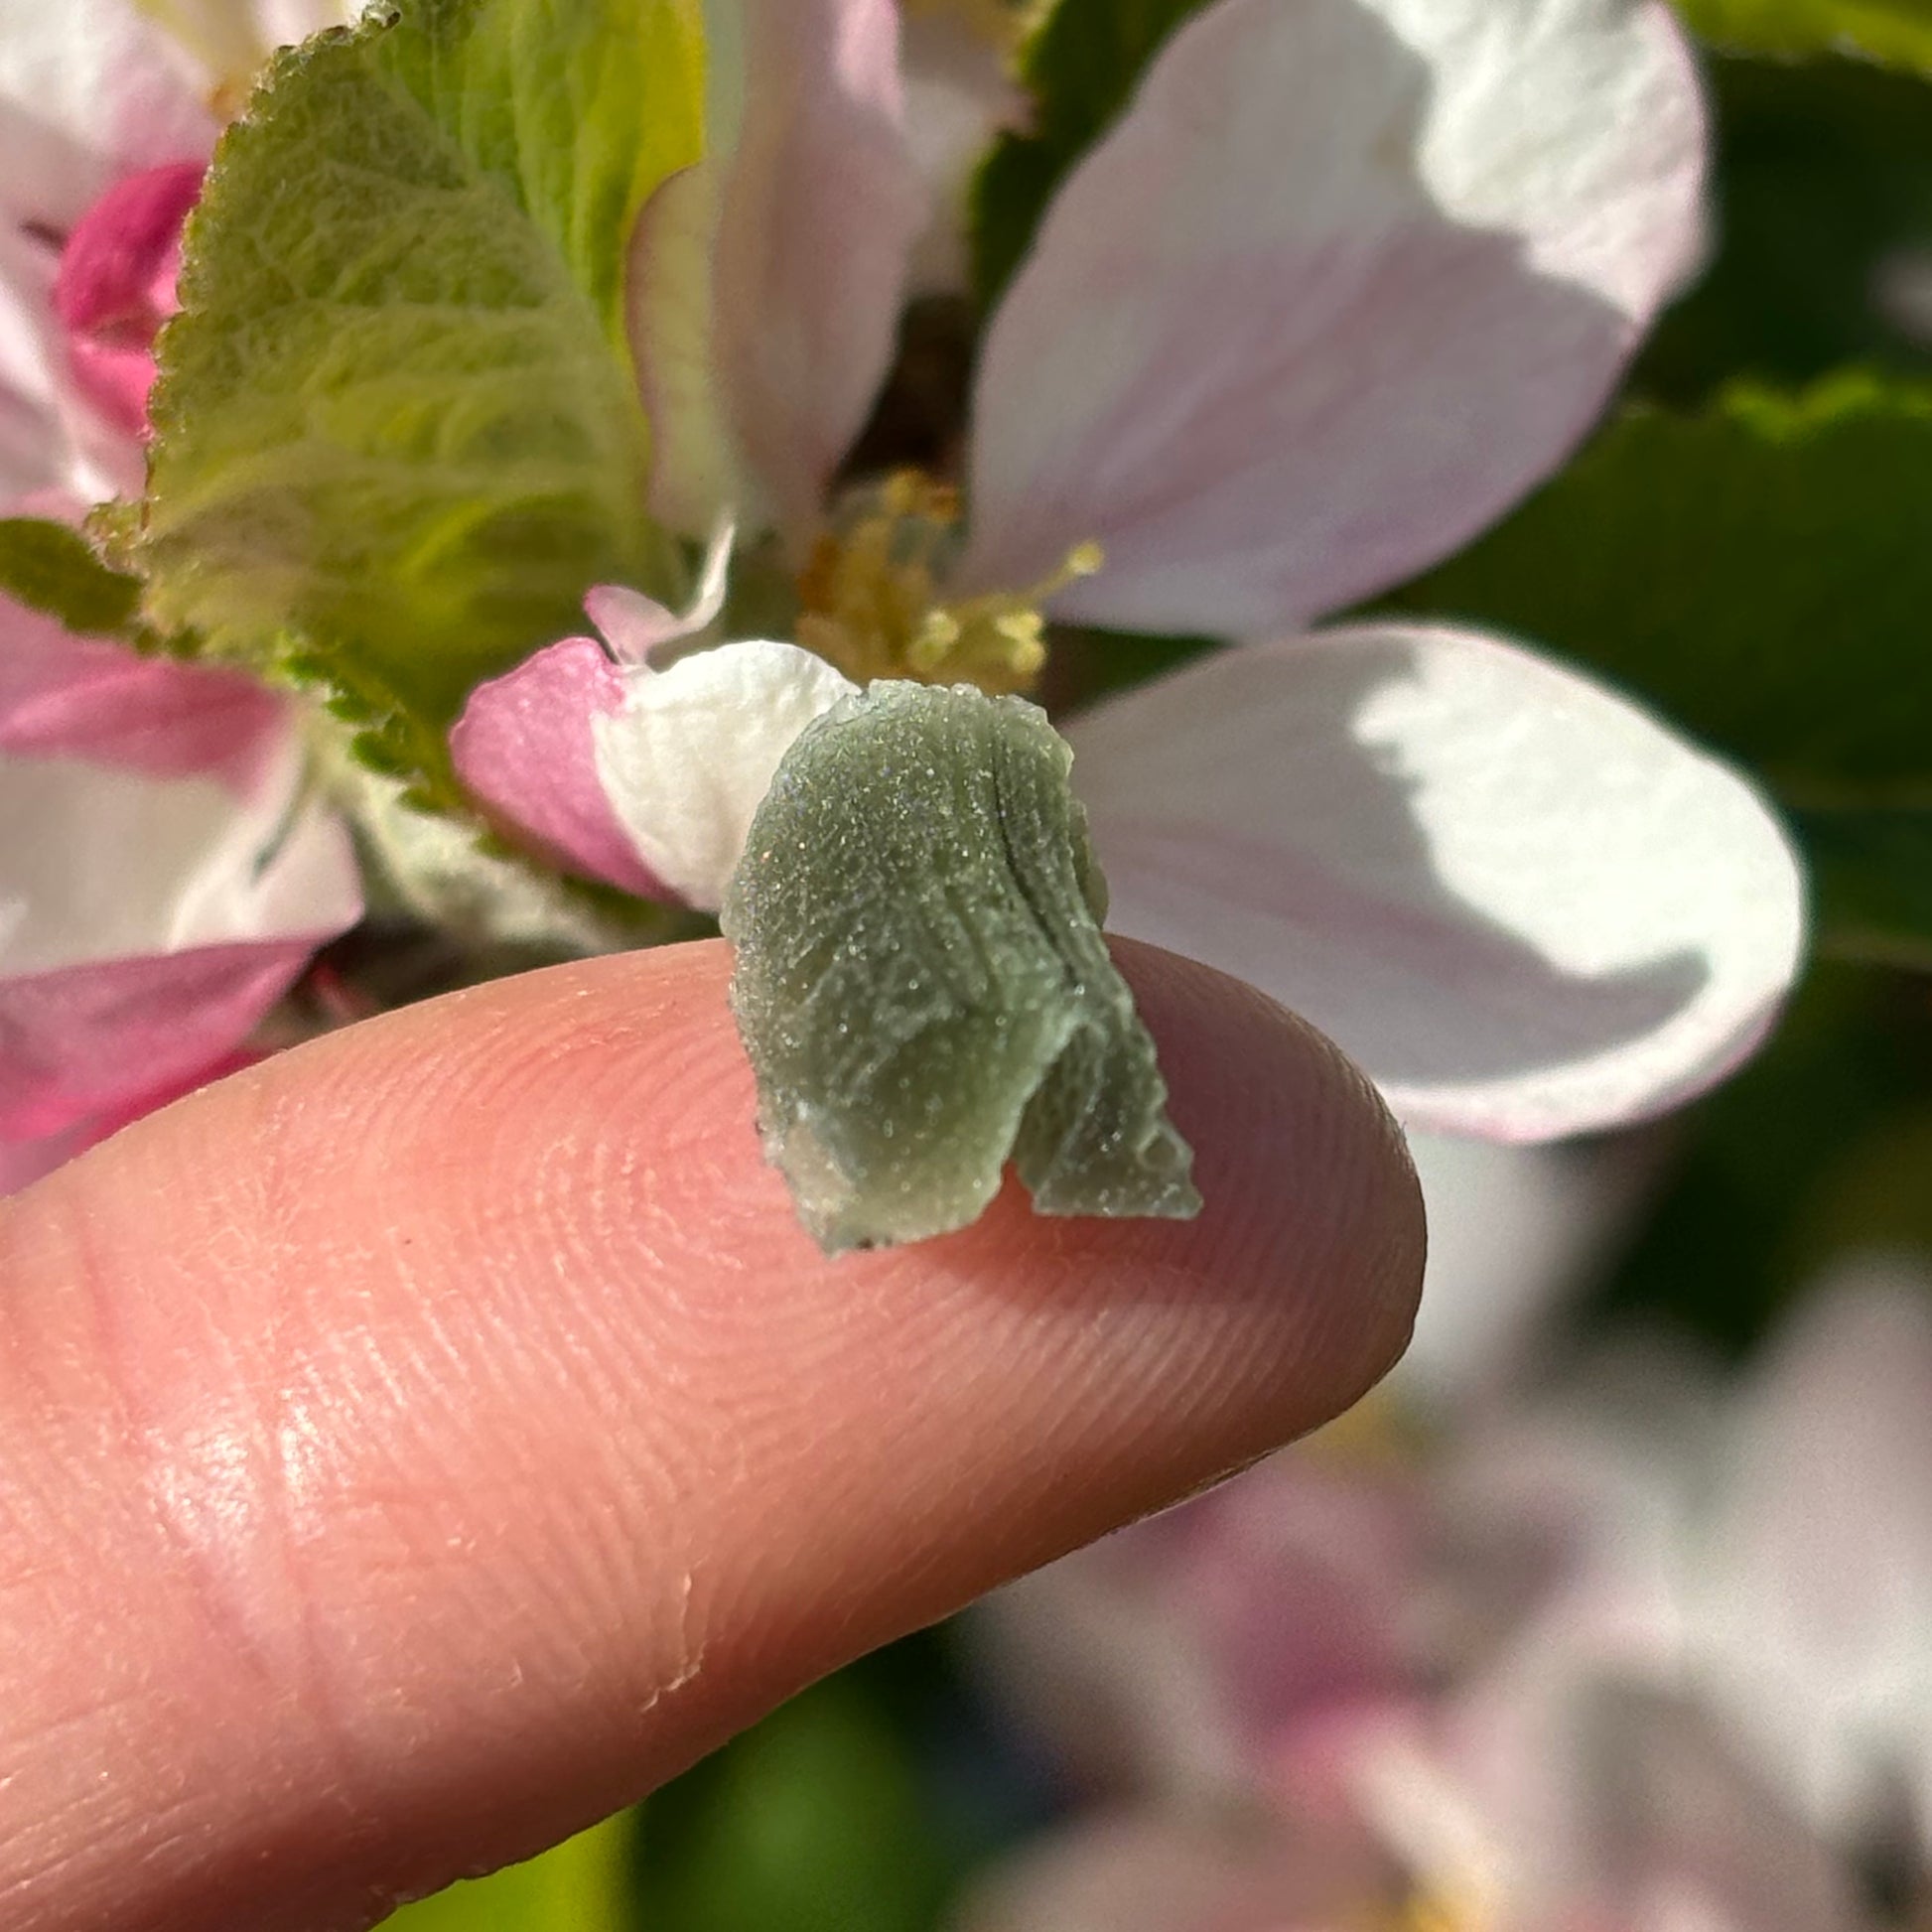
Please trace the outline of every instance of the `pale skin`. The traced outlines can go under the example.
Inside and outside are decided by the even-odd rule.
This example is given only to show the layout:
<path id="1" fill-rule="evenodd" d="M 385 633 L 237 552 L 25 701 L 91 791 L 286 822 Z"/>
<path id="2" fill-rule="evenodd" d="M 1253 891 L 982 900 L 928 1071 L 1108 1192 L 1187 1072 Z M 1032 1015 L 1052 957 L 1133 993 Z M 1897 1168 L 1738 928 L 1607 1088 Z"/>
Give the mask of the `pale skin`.
<path id="1" fill-rule="evenodd" d="M 651 1789 L 811 1678 L 1027 1569 L 1254 1458 L 1346 1407 L 1392 1363 L 1408 1333 L 1423 1258 L 1421 1203 L 1396 1129 L 1330 1045 L 1246 987 L 1148 947 L 1117 948 L 1156 1037 L 1209 1207 L 1196 1224 L 1039 1220 L 1012 1188 L 976 1228 L 928 1245 L 826 1262 L 800 1233 L 753 1136 L 751 1080 L 724 1004 L 729 955 L 710 943 L 557 969 L 395 1014 L 282 1056 L 148 1120 L 0 1208 L 0 1922 L 15 1932 L 304 1932 L 370 1925 L 397 1899 L 527 1855 Z"/>

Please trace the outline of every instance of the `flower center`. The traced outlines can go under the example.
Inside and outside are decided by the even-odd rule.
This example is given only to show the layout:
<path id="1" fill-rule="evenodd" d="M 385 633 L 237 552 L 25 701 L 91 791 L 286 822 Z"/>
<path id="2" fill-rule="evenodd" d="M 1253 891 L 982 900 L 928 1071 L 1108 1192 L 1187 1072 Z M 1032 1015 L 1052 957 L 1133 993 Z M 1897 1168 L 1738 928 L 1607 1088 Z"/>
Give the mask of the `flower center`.
<path id="1" fill-rule="evenodd" d="M 905 678 L 935 684 L 970 683 L 991 694 L 1025 691 L 1035 683 L 1045 661 L 1043 604 L 1052 594 L 1101 567 L 1099 545 L 1078 544 L 1053 576 L 1026 589 L 945 601 L 938 590 L 958 545 L 959 502 L 956 490 L 910 470 L 897 472 L 859 499 L 837 529 L 821 537 L 797 584 L 802 607 L 796 640 L 861 684 L 876 678 Z"/>

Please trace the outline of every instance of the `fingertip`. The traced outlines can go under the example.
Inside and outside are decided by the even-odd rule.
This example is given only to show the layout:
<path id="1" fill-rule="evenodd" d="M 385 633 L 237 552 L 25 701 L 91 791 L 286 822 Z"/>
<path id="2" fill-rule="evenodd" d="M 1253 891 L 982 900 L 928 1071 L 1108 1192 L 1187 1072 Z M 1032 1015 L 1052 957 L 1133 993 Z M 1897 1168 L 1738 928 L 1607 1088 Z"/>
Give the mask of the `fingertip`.
<path id="1" fill-rule="evenodd" d="M 57 1547 L 0 1551 L 51 1580 L 7 1645 L 27 1660 L 12 1725 L 95 1724 L 110 1776 L 85 1788 L 26 1753 L 11 1799 L 43 1807 L 67 1897 L 113 1898 L 126 1926 L 312 1923 L 520 1854 L 635 1796 L 806 1679 L 1314 1426 L 1356 1397 L 1401 1351 L 1421 1275 L 1421 1204 L 1399 1132 L 1332 1045 L 1251 989 L 1175 956 L 1122 942 L 1118 953 L 1161 1048 L 1176 1123 L 1195 1145 L 1204 1211 L 1194 1223 L 1042 1219 L 1011 1185 L 980 1223 L 940 1242 L 828 1261 L 806 1239 L 756 1141 L 752 1081 L 725 1003 L 730 956 L 716 943 L 598 960 L 486 986 L 316 1041 L 151 1118 L 4 1208 L 15 1268 L 0 1358 L 0 1468 L 59 1439 L 37 1513 Z M 161 1770 L 181 1802 L 159 1841 L 145 1809 Z M 144 1578 L 137 1616 L 117 1579 Z"/>

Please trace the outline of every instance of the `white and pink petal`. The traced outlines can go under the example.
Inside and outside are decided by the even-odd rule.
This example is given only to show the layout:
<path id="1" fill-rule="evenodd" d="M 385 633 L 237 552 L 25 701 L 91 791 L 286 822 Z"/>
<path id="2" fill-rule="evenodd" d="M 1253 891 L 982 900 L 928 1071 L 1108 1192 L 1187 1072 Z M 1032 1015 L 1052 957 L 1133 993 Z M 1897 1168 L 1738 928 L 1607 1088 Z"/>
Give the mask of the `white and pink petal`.
<path id="1" fill-rule="evenodd" d="M 596 769 L 611 808 L 643 865 L 695 908 L 715 911 L 741 856 L 755 815 L 787 750 L 807 725 L 857 688 L 824 660 L 790 643 L 747 639 L 685 657 L 667 670 L 628 673 L 620 710 L 602 712 L 593 719 Z"/>
<path id="2" fill-rule="evenodd" d="M 1149 1806 L 1088 1814 L 1037 1839 L 979 1877 L 948 1924 L 952 1932 L 1331 1932 L 1332 1928 L 1389 1922 L 1397 1903 L 1387 1865 L 1364 1841 L 1330 1831 L 1305 1831 L 1258 1816 L 1191 1812 Z"/>
<path id="3" fill-rule="evenodd" d="M 800 539 L 815 525 L 835 468 L 866 419 L 892 356 L 910 251 L 925 221 L 927 199 L 904 134 L 897 7 L 892 0 L 721 0 L 707 14 L 714 49 L 705 163 L 661 189 L 641 220 L 631 265 L 631 340 L 658 442 L 652 490 L 656 513 L 695 536 L 726 507 L 764 512 Z M 749 487 L 762 500 L 740 502 Z"/>
<path id="4" fill-rule="evenodd" d="M 660 900 L 675 896 L 638 858 L 635 847 L 610 804 L 597 768 L 593 721 L 622 712 L 628 673 L 596 638 L 573 636 L 539 651 L 509 672 L 477 687 L 449 737 L 457 773 L 477 801 L 509 832 L 565 870 Z"/>
<path id="5" fill-rule="evenodd" d="M 208 78 L 182 44 L 131 0 L 0 0 L 0 214 L 10 226 L 34 226 L 62 236 L 108 188 L 125 177 L 164 164 L 207 160 L 217 127 L 205 96 Z"/>
<path id="6" fill-rule="evenodd" d="M 202 1072 L 236 1047 L 318 948 L 360 916 L 354 854 L 344 826 L 306 791 L 302 749 L 290 736 L 276 765 L 243 794 L 211 776 L 162 777 L 68 758 L 0 758 L 0 1136 L 18 1141 L 46 1135 Z"/>
<path id="7" fill-rule="evenodd" d="M 1218 0 L 1173 34 L 1124 118 L 1069 176 L 988 330 L 975 390 L 967 588 L 1009 588 L 1045 580 L 1075 542 L 1099 541 L 1109 565 L 1056 600 L 1060 616 L 1134 629 L 1274 635 L 1403 578 L 1459 545 L 1559 464 L 1599 410 L 1647 322 L 1701 256 L 1704 121 L 1697 79 L 1680 31 L 1657 0 Z"/>
<path id="8" fill-rule="evenodd" d="M 0 757 L 77 759 L 156 777 L 217 777 L 242 794 L 266 779 L 282 757 L 291 728 L 287 703 L 244 675 L 137 653 L 110 639 L 75 636 L 40 614 L 0 596 Z"/>
<path id="9" fill-rule="evenodd" d="M 1798 965 L 1805 935 L 1801 873 L 1784 833 L 1748 783 L 1604 688 L 1496 638 L 1445 628 L 1389 624 L 1219 652 L 1070 722 L 1075 787 L 1087 804 L 1118 929 L 1197 956 L 1260 987 L 1320 1025 L 1361 1064 L 1410 1126 L 1508 1141 L 1552 1139 L 1623 1123 L 1678 1105 L 1736 1065 L 1771 1024 Z"/>
<path id="10" fill-rule="evenodd" d="M 1932 1844 L 1932 1280 L 1920 1258 L 1876 1252 L 1848 1258 L 1810 1292 L 1743 1399 L 1716 1487 L 1722 1502 L 1702 1538 L 1693 1608 L 1700 1665 L 1748 1738 L 1818 1827 L 1848 1842 L 1877 1842 L 1889 1830 L 1907 1829 Z"/>

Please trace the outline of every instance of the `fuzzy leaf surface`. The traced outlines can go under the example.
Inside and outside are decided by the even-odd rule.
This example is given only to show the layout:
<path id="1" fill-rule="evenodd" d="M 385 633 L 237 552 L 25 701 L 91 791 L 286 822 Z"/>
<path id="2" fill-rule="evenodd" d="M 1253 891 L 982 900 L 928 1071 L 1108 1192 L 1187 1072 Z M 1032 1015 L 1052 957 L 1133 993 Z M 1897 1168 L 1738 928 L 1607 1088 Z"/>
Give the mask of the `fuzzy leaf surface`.
<path id="1" fill-rule="evenodd" d="M 141 582 L 101 563 L 83 535 L 64 523 L 29 517 L 0 518 L 0 592 L 80 635 L 127 637 L 137 630 Z"/>
<path id="2" fill-rule="evenodd" d="M 354 688 L 378 687 L 431 724 L 447 724 L 474 683 L 576 625 L 583 592 L 605 580 L 662 587 L 671 553 L 642 511 L 649 438 L 622 331 L 625 247 L 643 200 L 701 151 L 703 56 L 698 0 L 403 0 L 278 57 L 245 116 L 224 136 L 186 237 L 181 314 L 161 338 L 143 561 L 150 614 L 166 628 L 198 628 L 215 651 L 260 656 L 293 632 L 314 652 L 354 658 Z"/>

